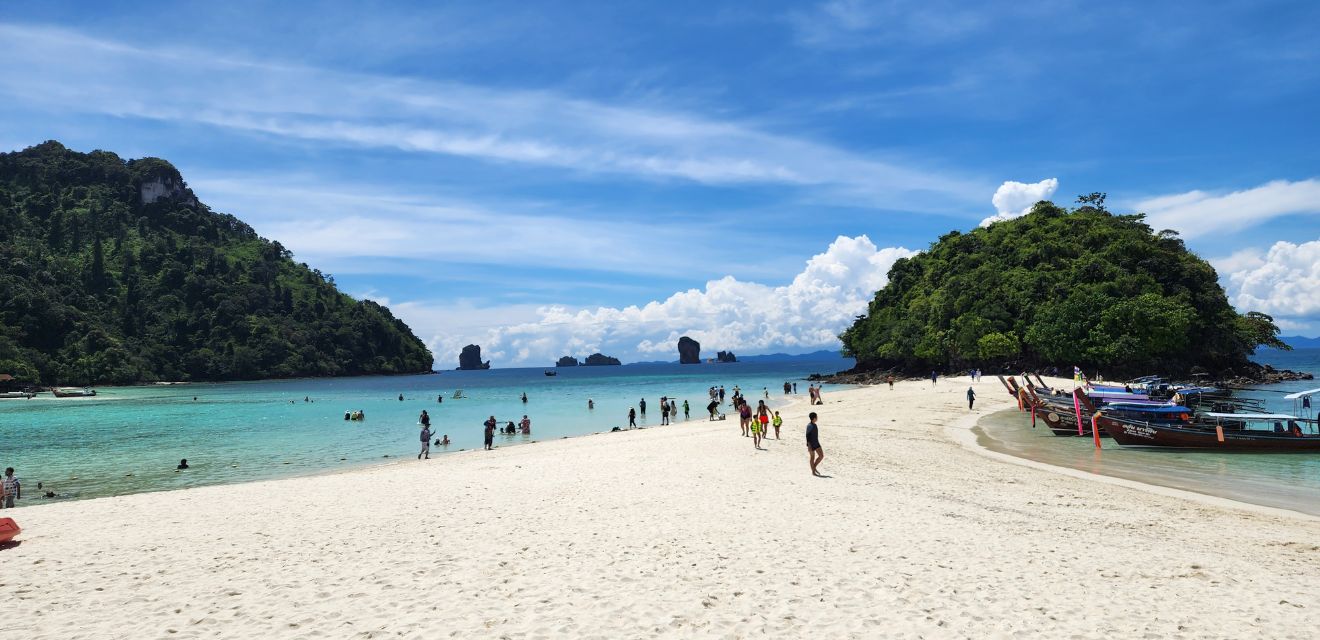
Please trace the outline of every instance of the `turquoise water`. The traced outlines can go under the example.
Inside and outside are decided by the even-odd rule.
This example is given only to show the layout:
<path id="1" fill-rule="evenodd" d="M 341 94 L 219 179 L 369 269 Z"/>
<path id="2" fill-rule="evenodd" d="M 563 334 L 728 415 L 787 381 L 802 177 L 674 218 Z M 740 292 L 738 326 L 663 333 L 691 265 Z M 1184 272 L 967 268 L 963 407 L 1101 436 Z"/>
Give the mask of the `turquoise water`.
<path id="1" fill-rule="evenodd" d="M 446 371 L 436 375 L 319 379 L 98 389 L 96 398 L 56 399 L 47 394 L 32 400 L 0 400 L 0 466 L 13 466 L 24 483 L 24 504 L 39 503 L 38 481 L 65 500 L 309 474 L 418 455 L 419 413 L 427 409 L 437 438 L 447 433 L 453 443 L 447 448 L 432 446 L 432 455 L 482 447 L 482 423 L 492 414 L 503 424 L 529 415 L 533 424 L 532 435 L 496 435 L 496 447 L 626 428 L 628 409 L 645 397 L 649 414 L 638 418 L 639 427 L 660 425 L 659 397 L 677 398 L 682 426 L 682 401 L 690 402 L 692 420 L 704 420 L 708 386 L 724 384 L 729 395 L 737 384 L 751 397 L 760 398 L 765 387 L 776 404 L 784 402 L 783 381 L 798 381 L 800 395 L 807 391 L 806 375 L 850 368 L 852 360 L 836 359 L 816 362 L 650 365 L 563 368 L 556 377 L 543 376 L 543 369 L 499 369 L 484 371 Z M 365 421 L 344 421 L 345 410 L 364 410 Z M 175 466 L 185 457 L 191 469 L 176 473 Z M 466 399 L 452 399 L 455 389 L 462 389 Z M 595 409 L 587 410 L 587 399 L 594 399 Z"/>
<path id="2" fill-rule="evenodd" d="M 1012 455 L 1099 474 L 1119 477 L 1320 516 L 1320 453 L 1227 453 L 1130 448 L 1124 448 L 1110 440 L 1102 440 L 1102 449 L 1096 452 L 1092 439 L 1056 437 L 1042 425 L 1032 430 L 1029 415 L 1012 410 L 986 416 L 978 423 L 978 439 L 983 446 Z M 1293 412 L 1293 403 L 1283 398 L 1289 392 L 1320 388 L 1320 381 L 1312 380 L 1257 386 L 1238 395 L 1263 399 L 1271 411 Z M 1254 360 L 1283 369 L 1320 373 L 1320 348 L 1289 352 L 1263 351 Z"/>

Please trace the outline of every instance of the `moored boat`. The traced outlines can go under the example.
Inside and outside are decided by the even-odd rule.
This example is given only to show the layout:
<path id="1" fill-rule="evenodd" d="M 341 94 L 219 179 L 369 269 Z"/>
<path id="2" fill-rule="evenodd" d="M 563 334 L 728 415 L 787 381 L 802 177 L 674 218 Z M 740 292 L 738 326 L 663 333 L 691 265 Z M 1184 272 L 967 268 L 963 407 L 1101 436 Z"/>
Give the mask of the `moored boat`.
<path id="1" fill-rule="evenodd" d="M 23 391 L 12 391 L 10 392 L 0 392 L 0 399 L 28 399 L 34 397 L 36 393 Z"/>
<path id="2" fill-rule="evenodd" d="M 1118 417 L 1102 410 L 1097 420 L 1099 425 L 1121 445 L 1136 447 L 1207 449 L 1226 451 L 1320 451 L 1320 431 L 1315 420 L 1285 414 L 1267 413 L 1205 413 L 1192 422 L 1181 424 L 1164 424 Z"/>
<path id="3" fill-rule="evenodd" d="M 54 396 L 58 398 L 87 397 L 91 397 L 96 396 L 96 390 L 89 388 L 77 388 L 67 387 L 61 388 L 52 386 L 51 391 Z"/>

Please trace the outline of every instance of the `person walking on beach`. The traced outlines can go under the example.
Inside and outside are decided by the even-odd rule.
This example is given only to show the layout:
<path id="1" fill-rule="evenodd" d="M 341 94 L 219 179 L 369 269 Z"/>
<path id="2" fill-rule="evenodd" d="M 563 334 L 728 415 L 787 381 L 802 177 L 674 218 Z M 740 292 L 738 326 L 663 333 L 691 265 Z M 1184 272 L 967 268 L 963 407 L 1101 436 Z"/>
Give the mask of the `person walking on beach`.
<path id="1" fill-rule="evenodd" d="M 429 459 L 429 451 L 431 440 L 433 434 L 430 428 L 429 418 L 423 425 L 420 435 L 421 449 L 418 455 L 418 459 L 424 458 Z"/>
<path id="2" fill-rule="evenodd" d="M 775 411 L 773 415 L 772 423 L 774 430 L 776 440 L 780 440 L 780 429 L 783 423 L 778 411 Z"/>
<path id="3" fill-rule="evenodd" d="M 887 381 L 891 392 L 894 388 L 895 379 L 893 375 L 887 375 Z"/>
<path id="4" fill-rule="evenodd" d="M 818 470 L 818 466 L 824 457 L 823 450 L 819 441 L 817 421 L 817 415 L 814 411 L 809 414 L 809 422 L 806 428 L 806 441 L 809 457 L 809 465 L 814 476 L 821 476 Z"/>
<path id="5" fill-rule="evenodd" d="M 498 423 L 492 414 L 484 424 L 485 428 L 484 433 L 484 446 L 485 450 L 491 450 L 493 447 L 493 440 L 496 428 Z"/>
<path id="6" fill-rule="evenodd" d="M 937 372 L 933 370 L 931 373 L 931 378 L 932 386 L 935 386 L 937 384 L 937 380 L 938 376 Z"/>
<path id="7" fill-rule="evenodd" d="M 759 423 L 760 431 L 763 435 L 763 438 L 769 436 L 769 416 L 770 412 L 764 401 L 758 401 L 758 406 L 756 412 L 756 416 L 754 420 Z"/>
<path id="8" fill-rule="evenodd" d="M 21 498 L 21 484 L 18 478 L 14 474 L 16 470 L 12 467 L 6 467 L 3 478 L 0 481 L 0 508 L 6 508 L 10 509 L 15 508 L 15 501 Z"/>
<path id="9" fill-rule="evenodd" d="M 968 406 L 969 410 L 973 409 L 975 398 L 975 393 L 972 387 L 969 386 L 967 393 Z"/>
<path id="10" fill-rule="evenodd" d="M 761 443 L 763 429 L 760 423 L 754 418 L 750 422 L 750 429 L 755 450 L 762 450 Z"/>
<path id="11" fill-rule="evenodd" d="M 740 426 L 742 434 L 745 437 L 749 436 L 749 431 L 752 415 L 750 405 L 745 402 L 747 401 L 739 399 L 741 401 L 737 403 L 740 419 Z"/>
<path id="12" fill-rule="evenodd" d="M 631 428 L 637 428 L 636 417 L 637 413 L 635 409 L 630 407 L 628 412 L 629 426 Z"/>

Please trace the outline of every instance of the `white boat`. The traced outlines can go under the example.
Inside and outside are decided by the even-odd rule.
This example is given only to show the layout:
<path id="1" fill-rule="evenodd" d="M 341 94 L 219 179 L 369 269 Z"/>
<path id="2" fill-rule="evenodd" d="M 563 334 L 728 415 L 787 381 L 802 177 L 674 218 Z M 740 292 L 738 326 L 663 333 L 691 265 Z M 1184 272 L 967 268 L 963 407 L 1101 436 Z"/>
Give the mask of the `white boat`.
<path id="1" fill-rule="evenodd" d="M 96 395 L 96 390 L 89 388 L 76 388 L 65 387 L 61 388 L 51 388 L 51 392 L 57 398 L 80 397 L 92 397 Z"/>
<path id="2" fill-rule="evenodd" d="M 36 394 L 34 393 L 19 391 L 15 391 L 11 392 L 0 392 L 0 399 L 27 399 L 32 397 Z"/>

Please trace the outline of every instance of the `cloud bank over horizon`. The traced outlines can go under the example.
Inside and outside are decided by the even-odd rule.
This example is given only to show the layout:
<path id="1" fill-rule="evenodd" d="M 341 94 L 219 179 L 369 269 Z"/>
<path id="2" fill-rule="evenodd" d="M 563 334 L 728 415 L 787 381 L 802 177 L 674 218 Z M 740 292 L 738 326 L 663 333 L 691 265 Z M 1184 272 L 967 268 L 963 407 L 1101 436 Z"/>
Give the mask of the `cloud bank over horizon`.
<path id="1" fill-rule="evenodd" d="M 494 366 L 547 366 L 565 354 L 581 357 L 597 351 L 628 361 L 677 359 L 676 342 L 684 334 L 700 342 L 705 355 L 722 349 L 747 354 L 776 350 L 800 352 L 839 347 L 838 334 L 863 312 L 876 291 L 887 284 L 887 273 L 895 261 L 918 253 L 902 247 L 879 248 L 866 236 L 838 236 L 824 252 L 811 257 L 787 285 L 773 286 L 727 276 L 643 305 L 574 310 L 559 304 L 537 307 L 531 320 L 486 328 L 446 332 L 442 328 L 448 310 L 407 303 L 395 305 L 396 313 L 428 338 L 439 368 L 450 368 L 464 344 L 477 343 Z"/>

